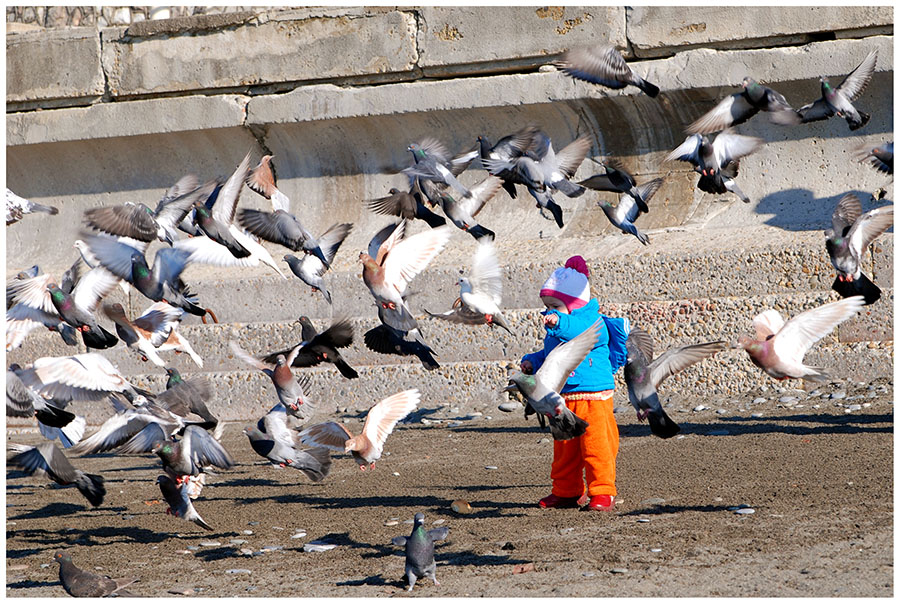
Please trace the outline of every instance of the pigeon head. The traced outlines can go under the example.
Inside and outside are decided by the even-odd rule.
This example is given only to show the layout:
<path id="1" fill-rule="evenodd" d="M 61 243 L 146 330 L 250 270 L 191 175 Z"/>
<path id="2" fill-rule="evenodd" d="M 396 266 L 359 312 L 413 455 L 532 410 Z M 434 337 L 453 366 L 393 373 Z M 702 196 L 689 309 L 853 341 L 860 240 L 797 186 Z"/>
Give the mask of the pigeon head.
<path id="1" fill-rule="evenodd" d="M 762 352 L 764 347 L 763 343 L 745 335 L 743 335 L 738 338 L 738 347 L 742 348 L 748 352 L 752 356 L 753 356 Z"/>
<path id="2" fill-rule="evenodd" d="M 67 562 L 72 563 L 72 557 L 70 553 L 66 552 L 59 551 L 54 554 L 53 558 L 57 563 Z"/>
<path id="3" fill-rule="evenodd" d="M 425 524 L 424 523 L 425 517 L 423 513 L 419 512 L 414 515 L 414 527 L 420 527 Z"/>
<path id="4" fill-rule="evenodd" d="M 54 301 L 60 302 L 64 300 L 65 295 L 56 283 L 47 283 L 46 289 L 47 289 Z"/>
<path id="5" fill-rule="evenodd" d="M 469 281 L 466 277 L 459 278 L 459 284 L 461 292 L 467 293 L 472 291 L 472 287 Z"/>
<path id="6" fill-rule="evenodd" d="M 534 375 L 529 375 L 519 372 L 518 372 L 509 378 L 509 383 L 503 390 L 507 392 L 513 392 L 517 390 L 523 393 L 532 391 L 536 386 L 536 380 Z"/>
<path id="7" fill-rule="evenodd" d="M 173 443 L 169 441 L 156 441 L 151 448 L 151 452 L 160 456 L 161 457 L 168 457 L 172 455 L 174 451 L 173 447 Z"/>

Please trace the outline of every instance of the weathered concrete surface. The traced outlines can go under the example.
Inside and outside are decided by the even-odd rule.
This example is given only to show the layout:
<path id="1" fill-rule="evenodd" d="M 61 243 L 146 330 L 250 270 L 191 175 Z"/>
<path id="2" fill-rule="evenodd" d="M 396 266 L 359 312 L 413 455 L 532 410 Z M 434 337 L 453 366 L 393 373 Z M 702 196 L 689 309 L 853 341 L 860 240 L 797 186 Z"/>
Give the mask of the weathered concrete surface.
<path id="1" fill-rule="evenodd" d="M 495 71 L 510 70 L 547 63 L 547 55 L 555 55 L 575 46 L 611 44 L 623 51 L 627 46 L 625 35 L 625 9 L 621 7 L 582 6 L 548 7 L 505 6 L 484 7 L 472 6 L 468 7 L 424 7 L 418 10 L 422 23 L 419 38 L 420 57 L 419 64 L 427 76 L 442 76 L 490 70 Z"/>
<path id="2" fill-rule="evenodd" d="M 100 63 L 100 39 L 94 30 L 72 29 L 7 35 L 6 54 L 6 95 L 7 103 L 65 98 L 73 100 L 93 100 L 104 93 L 104 78 Z"/>
<path id="3" fill-rule="evenodd" d="M 245 87 L 260 84 L 350 77 L 363 75 L 408 72 L 413 69 L 416 58 L 414 19 L 401 11 L 356 18 L 316 18 L 289 21 L 281 20 L 220 30 L 213 35 L 193 32 L 173 37 L 155 37 L 140 39 L 116 34 L 118 30 L 104 30 L 103 61 L 112 95 L 125 97 L 166 92 L 181 92 L 207 89 Z"/>
<path id="4" fill-rule="evenodd" d="M 752 7 L 728 7 L 706 6 L 700 7 L 642 6 L 628 9 L 628 38 L 637 57 L 648 57 L 670 55 L 688 48 L 702 45 L 708 48 L 751 48 L 790 44 L 802 44 L 813 41 L 821 34 L 828 35 L 849 30 L 865 30 L 871 33 L 873 28 L 881 28 L 880 33 L 893 34 L 893 9 L 888 6 L 858 6 Z"/>

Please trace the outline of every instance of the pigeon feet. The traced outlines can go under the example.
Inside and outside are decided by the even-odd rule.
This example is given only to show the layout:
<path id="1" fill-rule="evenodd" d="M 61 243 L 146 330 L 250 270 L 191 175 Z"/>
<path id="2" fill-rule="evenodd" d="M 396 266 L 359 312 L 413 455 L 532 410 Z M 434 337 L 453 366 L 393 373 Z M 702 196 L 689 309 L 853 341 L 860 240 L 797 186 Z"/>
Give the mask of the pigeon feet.
<path id="1" fill-rule="evenodd" d="M 148 361 L 148 357 L 144 355 L 141 355 L 141 359 L 143 362 L 147 362 Z"/>
<path id="2" fill-rule="evenodd" d="M 209 314 L 215 324 L 218 324 L 219 322 L 216 315 L 215 314 L 211 309 L 207 308 L 203 310 L 205 310 L 205 314 L 201 317 L 201 321 L 205 324 L 207 323 L 206 320 L 206 314 L 207 314 Z"/>
<path id="3" fill-rule="evenodd" d="M 383 308 L 386 309 L 396 310 L 396 304 L 392 302 L 383 302 L 382 305 Z"/>
<path id="4" fill-rule="evenodd" d="M 637 419 L 642 422 L 648 417 L 649 413 L 649 411 L 645 410 L 639 410 L 637 413 Z"/>

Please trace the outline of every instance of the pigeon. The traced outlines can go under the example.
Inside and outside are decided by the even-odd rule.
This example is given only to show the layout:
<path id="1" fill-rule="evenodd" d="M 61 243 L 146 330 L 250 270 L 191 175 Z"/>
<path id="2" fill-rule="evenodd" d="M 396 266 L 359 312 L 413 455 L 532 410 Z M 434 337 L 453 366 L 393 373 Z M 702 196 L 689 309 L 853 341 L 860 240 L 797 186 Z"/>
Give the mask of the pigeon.
<path id="1" fill-rule="evenodd" d="M 870 115 L 856 109 L 852 104 L 861 94 L 871 79 L 874 72 L 877 58 L 877 51 L 871 51 L 861 63 L 835 88 L 830 85 L 827 78 L 820 77 L 822 97 L 817 100 L 801 107 L 795 111 L 778 112 L 773 115 L 773 119 L 780 123 L 796 123 L 798 116 L 801 123 L 805 123 L 827 119 L 834 115 L 845 118 L 851 131 L 861 128 L 869 121 Z"/>
<path id="2" fill-rule="evenodd" d="M 738 346 L 746 350 L 753 364 L 775 379 L 800 379 L 823 382 L 831 378 L 824 368 L 804 365 L 803 358 L 811 346 L 834 329 L 840 323 L 850 318 L 860 310 L 865 302 L 863 296 L 855 296 L 806 311 L 785 322 L 778 311 L 771 309 L 756 316 L 753 321 L 757 339 L 746 336 L 739 337 Z"/>
<path id="3" fill-rule="evenodd" d="M 71 554 L 59 551 L 54 554 L 54 560 L 59 563 L 59 578 L 66 592 L 73 597 L 89 597 L 93 598 L 106 597 L 111 595 L 124 597 L 135 596 L 123 589 L 139 580 L 137 578 L 117 579 L 112 579 L 106 576 L 97 575 L 78 568 L 73 563 Z"/>
<path id="4" fill-rule="evenodd" d="M 211 194 L 208 200 L 198 199 L 193 202 L 194 213 L 193 222 L 204 234 L 217 243 L 226 247 L 235 258 L 245 258 L 251 255 L 250 251 L 235 238 L 233 221 L 238 200 L 243 184 L 249 173 L 249 165 L 250 151 L 222 187 Z M 212 199 L 216 195 L 210 210 L 206 203 Z"/>
<path id="5" fill-rule="evenodd" d="M 367 208 L 377 214 L 400 217 L 408 220 L 419 219 L 425 221 L 430 227 L 434 228 L 445 225 L 447 220 L 428 209 L 422 201 L 422 195 L 415 185 L 410 192 L 401 191 L 395 188 L 390 188 L 388 196 L 363 201 Z"/>
<path id="6" fill-rule="evenodd" d="M 653 434 L 664 439 L 673 437 L 680 431 L 680 427 L 664 412 L 656 390 L 666 378 L 705 358 L 725 349 L 727 345 L 722 341 L 709 342 L 669 349 L 653 360 L 653 342 L 651 336 L 641 328 L 634 328 L 630 331 L 626 344 L 627 355 L 624 370 L 624 378 L 627 386 L 629 399 L 636 411 L 638 421 L 648 420 Z"/>
<path id="7" fill-rule="evenodd" d="M 188 426 L 184 431 L 183 438 L 177 441 L 167 440 L 155 443 L 150 450 L 161 458 L 164 471 L 174 478 L 176 486 L 186 483 L 189 476 L 196 476 L 202 473 L 204 467 L 210 465 L 224 469 L 228 469 L 234 466 L 234 461 L 221 445 L 208 432 L 197 426 Z"/>
<path id="8" fill-rule="evenodd" d="M 299 436 L 302 443 L 317 447 L 325 447 L 332 450 L 351 453 L 359 465 L 361 471 L 366 469 L 367 464 L 373 470 L 377 460 L 381 457 L 385 441 L 393 430 L 396 424 L 416 408 L 421 398 L 418 389 L 411 389 L 393 395 L 379 402 L 369 410 L 361 434 L 354 436 L 344 425 L 333 422 L 317 424 L 302 431 Z"/>
<path id="9" fill-rule="evenodd" d="M 166 388 L 166 390 L 154 396 L 153 401 L 162 408 L 186 420 L 191 413 L 199 417 L 203 420 L 199 422 L 187 422 L 205 429 L 215 429 L 219 423 L 218 419 L 210 412 L 205 403 L 212 398 L 213 393 L 211 385 L 206 377 L 202 376 L 193 378 L 185 381 L 179 374 L 179 380 Z"/>
<path id="10" fill-rule="evenodd" d="M 719 134 L 711 144 L 706 136 L 698 134 L 689 135 L 682 144 L 670 153 L 664 161 L 678 160 L 689 162 L 701 176 L 697 184 L 698 188 L 706 192 L 722 194 L 730 190 L 746 203 L 751 201 L 740 189 L 733 179 L 737 176 L 740 159 L 758 150 L 763 143 L 762 139 L 735 134 L 732 130 L 728 129 Z"/>
<path id="11" fill-rule="evenodd" d="M 98 353 L 88 353 L 64 357 L 41 357 L 17 373 L 25 384 L 43 396 L 51 399 L 74 400 L 104 400 L 110 392 L 120 392 L 134 398 L 139 395 L 121 373 L 105 357 Z"/>
<path id="12" fill-rule="evenodd" d="M 478 136 L 479 152 L 483 164 L 485 160 L 492 160 L 505 163 L 510 163 L 516 158 L 522 156 L 531 145 L 537 130 L 536 126 L 529 126 L 502 138 L 493 146 L 486 137 Z M 511 169 L 501 169 L 494 172 L 488 172 L 502 179 L 502 186 L 514 200 L 517 196 L 515 184 L 522 182 Z"/>
<path id="13" fill-rule="evenodd" d="M 632 192 L 624 192 L 620 193 L 619 203 L 614 208 L 608 201 L 601 201 L 597 202 L 611 223 L 625 234 L 632 234 L 644 245 L 649 245 L 649 237 L 637 229 L 634 222 L 642 213 L 638 199 L 646 206 L 649 200 L 661 186 L 663 179 L 657 178 L 634 188 L 637 196 L 633 196 Z"/>
<path id="14" fill-rule="evenodd" d="M 498 325 L 514 336 L 500 310 L 502 291 L 502 273 L 493 244 L 488 241 L 480 243 L 475 254 L 472 268 L 468 277 L 463 277 L 459 279 L 460 295 L 452 310 L 442 314 L 427 313 L 433 317 L 468 324 L 479 324 Z"/>
<path id="15" fill-rule="evenodd" d="M 47 213 L 53 215 L 58 214 L 58 209 L 54 207 L 42 205 L 28 200 L 17 195 L 7 188 L 6 199 L 7 203 L 6 214 L 6 225 L 8 226 L 21 220 L 25 215 L 37 212 Z"/>
<path id="16" fill-rule="evenodd" d="M 224 246 L 206 236 L 196 236 L 176 241 L 172 247 L 188 253 L 187 264 L 207 264 L 226 267 L 237 267 L 258 266 L 260 262 L 272 268 L 283 278 L 287 278 L 267 250 L 244 231 L 233 225 L 230 228 L 230 233 L 244 248 L 250 252 L 248 256 L 237 258 Z"/>
<path id="17" fill-rule="evenodd" d="M 443 249 L 452 235 L 449 225 L 428 230 L 402 240 L 407 222 L 403 220 L 395 226 L 391 224 L 377 233 L 370 242 L 368 252 L 361 252 L 359 258 L 363 266 L 362 278 L 364 282 L 380 307 L 385 310 L 383 322 L 403 331 L 407 331 L 416 327 L 416 322 L 404 299 L 404 295 L 409 282 L 427 266 Z"/>
<path id="18" fill-rule="evenodd" d="M 14 292 L 10 291 L 10 286 L 14 286 L 16 281 L 20 281 L 36 277 L 40 274 L 40 267 L 36 264 L 29 268 L 19 272 L 7 283 L 6 304 L 7 311 L 14 303 Z"/>
<path id="19" fill-rule="evenodd" d="M 630 84 L 637 87 L 650 97 L 656 97 L 659 93 L 658 87 L 635 74 L 625 61 L 624 57 L 612 45 L 600 45 L 591 47 L 585 47 L 570 49 L 561 59 L 553 63 L 569 76 L 614 89 L 621 89 Z"/>
<path id="20" fill-rule="evenodd" d="M 193 506 L 189 495 L 191 488 L 190 482 L 185 481 L 179 485 L 169 476 L 164 474 L 157 477 L 157 483 L 164 498 L 168 506 L 166 513 L 185 520 L 192 522 L 205 529 L 210 531 L 214 530 L 212 526 L 205 522 Z"/>
<path id="21" fill-rule="evenodd" d="M 584 187 L 569 181 L 583 161 L 591 147 L 591 140 L 589 136 L 580 136 L 558 152 L 554 151 L 550 137 L 540 130 L 534 133 L 531 145 L 524 154 L 509 160 L 482 159 L 482 164 L 492 173 L 507 170 L 514 170 L 522 184 L 541 192 L 548 188 L 559 191 L 570 197 L 580 196 L 584 191 Z"/>
<path id="22" fill-rule="evenodd" d="M 892 141 L 885 144 L 874 147 L 864 147 L 859 151 L 860 158 L 860 162 L 868 160 L 876 170 L 892 175 L 893 171 L 893 145 Z"/>
<path id="23" fill-rule="evenodd" d="M 831 287 L 844 298 L 859 295 L 864 296 L 866 306 L 880 299 L 881 291 L 861 270 L 861 264 L 865 252 L 874 240 L 893 225 L 893 206 L 883 206 L 863 214 L 860 201 L 854 194 L 848 193 L 842 197 L 832 215 L 832 228 L 825 231 L 826 247 L 832 264 L 839 274 Z"/>
<path id="24" fill-rule="evenodd" d="M 22 468 L 29 476 L 39 471 L 47 474 L 48 478 L 63 486 L 74 484 L 81 494 L 95 507 L 101 505 L 106 493 L 103 476 L 88 474 L 75 468 L 55 444 L 48 442 L 35 447 L 10 443 L 7 448 L 18 453 L 7 461 L 8 466 Z"/>
<path id="25" fill-rule="evenodd" d="M 649 208 L 638 190 L 634 177 L 628 173 L 619 161 L 611 158 L 602 163 L 605 170 L 605 174 L 598 174 L 577 183 L 589 189 L 621 193 L 627 193 L 635 200 L 641 213 L 649 213 Z"/>
<path id="26" fill-rule="evenodd" d="M 755 115 L 760 111 L 772 112 L 794 112 L 794 110 L 781 94 L 749 77 L 745 77 L 742 82 L 742 90 L 723 99 L 712 109 L 688 126 L 686 130 L 689 134 L 705 134 L 717 132 L 745 122 Z M 794 123 L 799 123 L 800 119 L 796 119 Z M 786 113 L 782 116 L 790 115 Z"/>
<path id="27" fill-rule="evenodd" d="M 327 302 L 332 305 L 332 297 L 326 286 L 323 276 L 333 260 L 339 248 L 352 229 L 352 223 L 342 223 L 333 225 L 320 236 L 318 240 L 325 262 L 315 255 L 305 254 L 301 259 L 289 254 L 282 258 L 287 262 L 292 273 L 312 288 L 313 292 L 321 291 Z"/>
<path id="28" fill-rule="evenodd" d="M 146 242 L 158 240 L 171 245 L 176 238 L 177 225 L 185 218 L 203 191 L 195 175 L 187 175 L 169 189 L 159 202 L 155 211 L 143 204 L 126 203 L 122 205 L 91 208 L 84 212 L 85 221 L 93 229 L 112 235 L 131 238 L 135 240 Z"/>
<path id="29" fill-rule="evenodd" d="M 84 262 L 89 268 L 96 268 L 101 266 L 95 257 L 82 239 L 77 239 L 73 244 Z M 126 296 L 130 295 L 131 285 L 125 280 L 119 279 L 118 284 Z M 119 238 L 120 241 L 127 242 L 128 238 Z"/>
<path id="30" fill-rule="evenodd" d="M 74 346 L 78 344 L 77 333 L 83 333 L 63 321 L 52 301 L 46 286 L 53 281 L 49 276 L 23 271 L 7 284 L 6 349 L 9 351 L 19 347 L 34 329 L 44 325 L 48 330 L 58 332 L 67 345 Z M 78 279 L 78 260 L 62 276 L 60 287 L 64 293 L 71 293 Z M 94 296 L 98 293 L 92 286 L 100 285 L 93 277 L 84 282 L 79 293 L 79 301 L 83 304 L 92 305 Z M 97 336 L 89 334 L 89 340 L 96 344 L 102 342 L 96 342 Z"/>
<path id="31" fill-rule="evenodd" d="M 441 367 L 433 356 L 434 352 L 425 342 L 418 327 L 408 330 L 397 329 L 384 322 L 384 310 L 379 305 L 378 313 L 382 323 L 366 332 L 364 336 L 364 342 L 367 348 L 379 353 L 403 356 L 416 356 L 426 370 L 433 370 Z"/>
<path id="32" fill-rule="evenodd" d="M 415 514 L 413 530 L 409 537 L 398 536 L 392 539 L 394 546 L 405 547 L 406 560 L 405 565 L 405 575 L 408 581 L 407 591 L 411 591 L 417 579 L 427 577 L 431 578 L 435 585 L 440 585 L 435 575 L 436 565 L 434 558 L 434 542 L 445 539 L 449 533 L 449 527 L 441 527 L 425 531 L 424 525 L 424 514 L 420 512 Z"/>
<path id="33" fill-rule="evenodd" d="M 118 337 L 124 342 L 128 348 L 135 349 L 141 354 L 144 361 L 150 360 L 159 366 L 164 367 L 165 363 L 159 356 L 156 349 L 168 338 L 170 331 L 184 312 L 180 309 L 161 302 L 157 308 L 146 312 L 133 322 L 128 318 L 122 305 L 118 303 L 104 304 L 102 308 L 105 315 L 115 322 Z"/>
<path id="34" fill-rule="evenodd" d="M 323 333 L 318 333 L 308 317 L 302 316 L 296 321 L 302 325 L 302 340 L 291 364 L 292 367 L 308 367 L 317 365 L 323 362 L 332 363 L 344 377 L 351 379 L 358 378 L 358 374 L 343 358 L 337 349 L 351 346 L 353 337 L 353 327 L 349 319 L 343 318 L 337 320 L 327 329 Z M 275 363 L 279 355 L 288 356 L 293 349 L 271 353 L 261 360 L 266 363 Z"/>
<path id="35" fill-rule="evenodd" d="M 320 447 L 304 450 L 297 448 L 292 431 L 287 428 L 286 421 L 287 414 L 283 405 L 279 404 L 254 425 L 246 427 L 243 431 L 247 436 L 254 451 L 279 467 L 289 467 L 302 471 L 312 482 L 320 482 L 330 473 L 331 461 L 329 449 Z"/>
<path id="36" fill-rule="evenodd" d="M 432 138 L 428 138 L 416 143 L 410 144 L 407 148 L 413 155 L 415 161 L 414 165 L 403 170 L 412 183 L 417 179 L 423 179 L 445 184 L 453 188 L 463 195 L 469 195 L 470 191 L 455 178 L 458 173 L 455 169 L 461 166 L 465 167 L 475 156 L 470 154 L 456 158 L 450 159 L 445 147 L 438 141 Z"/>
<path id="37" fill-rule="evenodd" d="M 527 402 L 525 411 L 526 417 L 533 413 L 545 415 L 549 420 L 551 434 L 555 440 L 567 440 L 584 434 L 589 424 L 569 410 L 563 398 L 559 393 L 574 370 L 585 358 L 598 341 L 603 320 L 599 319 L 592 326 L 576 337 L 555 347 L 548 355 L 536 374 L 530 376 L 519 371 L 509 378 L 510 383 L 504 390 L 509 392 L 517 390 L 524 396 Z"/>
<path id="38" fill-rule="evenodd" d="M 318 241 L 299 221 L 294 215 L 282 210 L 271 212 L 246 208 L 240 208 L 237 213 L 237 219 L 239 224 L 253 235 L 270 242 L 275 243 L 296 252 L 302 251 L 317 258 L 324 264 L 326 268 L 330 267 L 330 262 L 324 254 Z"/>
<path id="39" fill-rule="evenodd" d="M 238 343 L 232 340 L 230 346 L 235 355 L 243 361 L 267 375 L 273 382 L 280 402 L 288 408 L 297 411 L 299 407 L 309 403 L 302 386 L 291 372 L 290 368 L 302 345 L 297 345 L 287 354 L 277 354 L 274 364 L 261 361 L 250 355 L 240 347 Z"/>
<path id="40" fill-rule="evenodd" d="M 290 212 L 290 199 L 277 188 L 274 167 L 271 162 L 273 155 L 265 155 L 261 159 L 258 165 L 250 171 L 246 178 L 245 183 L 250 189 L 271 201 L 274 210 L 280 210 L 284 212 Z"/>
<path id="41" fill-rule="evenodd" d="M 417 179 L 416 184 L 433 204 L 439 205 L 444 213 L 453 223 L 456 227 L 467 232 L 477 239 L 487 237 L 493 241 L 495 233 L 477 222 L 474 217 L 481 211 L 486 203 L 498 192 L 502 185 L 502 180 L 494 176 L 489 176 L 485 179 L 471 187 L 468 195 L 459 196 L 459 201 L 452 195 L 450 189 L 427 180 Z"/>
<path id="42" fill-rule="evenodd" d="M 12 364 L 7 370 L 6 388 L 7 398 L 7 417 L 36 417 L 41 433 L 49 440 L 59 439 L 64 448 L 68 448 L 78 443 L 82 438 L 86 424 L 85 418 L 65 410 L 66 402 L 49 401 L 24 384 L 17 373 L 21 368 L 16 364 Z"/>

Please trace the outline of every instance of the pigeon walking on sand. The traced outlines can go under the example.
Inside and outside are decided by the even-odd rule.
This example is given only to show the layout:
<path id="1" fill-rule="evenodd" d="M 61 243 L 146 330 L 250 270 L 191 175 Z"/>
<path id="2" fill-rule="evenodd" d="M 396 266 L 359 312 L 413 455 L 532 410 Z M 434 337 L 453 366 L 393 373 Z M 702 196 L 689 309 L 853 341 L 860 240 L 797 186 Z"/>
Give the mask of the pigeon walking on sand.
<path id="1" fill-rule="evenodd" d="M 407 591 L 411 591 L 418 578 L 430 577 L 435 585 L 440 585 L 436 577 L 436 564 L 434 558 L 434 542 L 445 539 L 449 533 L 449 527 L 441 527 L 429 530 L 424 529 L 424 514 L 420 512 L 415 514 L 413 530 L 409 537 L 398 536 L 391 539 L 394 546 L 405 547 L 405 573 L 408 583 Z"/>
<path id="2" fill-rule="evenodd" d="M 636 74 L 627 64 L 620 52 L 610 45 L 597 45 L 599 46 L 577 48 L 570 50 L 559 60 L 553 63 L 569 76 L 614 89 L 622 89 L 629 85 L 637 86 L 646 94 L 651 97 L 656 97 L 659 93 L 659 88 Z"/>
<path id="3" fill-rule="evenodd" d="M 106 493 L 103 476 L 89 474 L 75 468 L 58 447 L 50 441 L 35 447 L 10 443 L 7 448 L 18 453 L 7 461 L 8 466 L 21 468 L 30 475 L 36 472 L 42 473 L 56 483 L 64 486 L 74 484 L 81 494 L 95 507 L 101 505 Z"/>
<path id="4" fill-rule="evenodd" d="M 115 579 L 91 573 L 75 566 L 70 553 L 60 551 L 54 554 L 54 559 L 59 565 L 59 579 L 66 592 L 72 597 L 86 597 L 97 598 L 111 596 L 127 597 L 135 595 L 123 589 L 139 580 L 137 578 Z"/>
<path id="5" fill-rule="evenodd" d="M 624 378 L 627 386 L 629 399 L 636 411 L 638 421 L 648 420 L 653 434 L 664 439 L 673 437 L 680 431 L 680 427 L 665 413 L 659 400 L 657 389 L 666 378 L 705 358 L 725 349 L 727 345 L 722 341 L 709 342 L 669 349 L 654 360 L 653 355 L 653 341 L 649 334 L 641 328 L 632 328 L 626 343 L 627 355 L 624 370 Z"/>
<path id="6" fill-rule="evenodd" d="M 325 447 L 332 450 L 351 453 L 359 465 L 361 471 L 369 467 L 374 470 L 375 463 L 382 455 L 384 443 L 398 422 L 404 418 L 418 406 L 420 395 L 418 389 L 411 389 L 391 396 L 379 402 L 369 410 L 361 434 L 354 436 L 344 425 L 333 422 L 322 423 L 307 428 L 300 433 L 299 437 L 302 443 L 316 447 Z"/>
<path id="7" fill-rule="evenodd" d="M 863 296 L 854 296 L 803 312 L 786 322 L 777 310 L 771 309 L 756 316 L 753 321 L 757 337 L 740 336 L 738 346 L 746 350 L 753 364 L 775 379 L 800 379 L 823 382 L 831 378 L 825 368 L 804 365 L 803 358 L 812 345 L 829 333 L 839 324 L 855 315 L 865 303 Z"/>
<path id="8" fill-rule="evenodd" d="M 893 225 L 893 206 L 883 206 L 863 214 L 861 203 L 855 195 L 848 193 L 842 197 L 832 215 L 832 228 L 825 231 L 826 239 L 826 247 L 832 264 L 838 272 L 832 288 L 844 298 L 859 295 L 864 296 L 866 306 L 880 299 L 881 291 L 862 271 L 861 264 L 865 253 L 874 240 Z"/>

